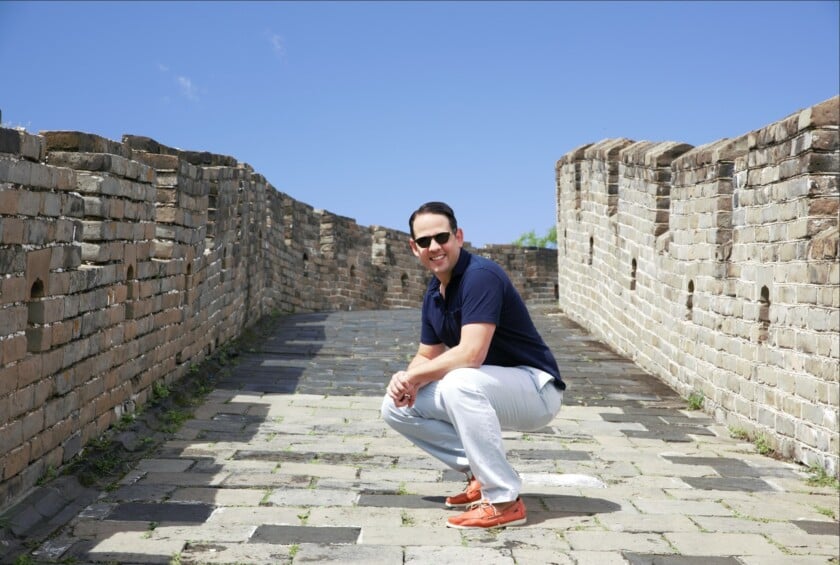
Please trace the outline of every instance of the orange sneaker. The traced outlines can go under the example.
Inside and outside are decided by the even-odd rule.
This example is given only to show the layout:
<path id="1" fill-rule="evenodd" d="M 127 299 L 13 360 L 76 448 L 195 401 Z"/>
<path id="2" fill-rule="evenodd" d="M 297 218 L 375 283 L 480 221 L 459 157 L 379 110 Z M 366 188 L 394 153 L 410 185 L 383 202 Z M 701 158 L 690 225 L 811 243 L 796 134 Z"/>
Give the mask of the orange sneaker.
<path id="1" fill-rule="evenodd" d="M 463 492 L 446 498 L 445 503 L 446 507 L 451 508 L 465 507 L 480 500 L 481 500 L 481 485 L 475 477 L 471 477 L 468 481 L 466 488 Z"/>
<path id="2" fill-rule="evenodd" d="M 514 503 L 501 511 L 485 500 L 472 504 L 469 510 L 458 516 L 450 517 L 447 521 L 446 527 L 462 529 L 473 529 L 518 526 L 525 524 L 527 520 L 525 506 L 520 497 Z"/>

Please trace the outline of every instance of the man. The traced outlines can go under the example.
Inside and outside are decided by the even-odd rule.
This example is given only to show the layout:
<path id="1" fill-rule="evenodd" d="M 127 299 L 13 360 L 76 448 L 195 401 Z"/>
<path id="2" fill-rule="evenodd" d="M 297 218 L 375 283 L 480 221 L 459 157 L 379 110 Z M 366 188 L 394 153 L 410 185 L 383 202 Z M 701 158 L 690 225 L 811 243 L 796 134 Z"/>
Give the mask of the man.
<path id="1" fill-rule="evenodd" d="M 384 421 L 416 445 L 467 477 L 467 490 L 446 499 L 446 507 L 468 507 L 465 513 L 448 518 L 448 528 L 486 528 L 523 525 L 526 521 L 526 509 L 519 495 L 522 479 L 508 462 L 502 440 L 502 429 L 530 431 L 542 428 L 552 420 L 560 408 L 565 387 L 553 355 L 537 331 L 523 301 L 500 265 L 462 249 L 464 237 L 451 208 L 441 201 L 423 204 L 409 219 L 411 251 L 433 275 L 423 301 L 420 348 L 406 369 L 391 376 L 381 410 Z"/>

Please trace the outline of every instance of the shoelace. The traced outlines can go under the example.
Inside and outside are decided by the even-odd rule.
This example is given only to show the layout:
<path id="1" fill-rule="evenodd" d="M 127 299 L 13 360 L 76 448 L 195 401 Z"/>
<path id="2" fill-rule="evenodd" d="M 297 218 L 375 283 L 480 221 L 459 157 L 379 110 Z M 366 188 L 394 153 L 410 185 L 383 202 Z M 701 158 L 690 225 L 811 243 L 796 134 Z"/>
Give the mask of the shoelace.
<path id="1" fill-rule="evenodd" d="M 500 515 L 500 513 L 496 507 L 491 503 L 485 499 L 471 503 L 468 507 L 468 511 L 470 511 L 478 508 L 482 509 L 486 508 L 490 508 L 492 511 L 492 516 L 494 517 Z"/>

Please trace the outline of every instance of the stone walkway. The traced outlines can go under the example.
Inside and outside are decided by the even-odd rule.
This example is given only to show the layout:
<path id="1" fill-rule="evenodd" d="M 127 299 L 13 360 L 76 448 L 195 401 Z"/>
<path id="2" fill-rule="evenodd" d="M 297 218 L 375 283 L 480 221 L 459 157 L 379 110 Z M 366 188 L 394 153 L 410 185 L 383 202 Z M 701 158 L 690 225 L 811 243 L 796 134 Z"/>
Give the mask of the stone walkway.
<path id="1" fill-rule="evenodd" d="M 592 338 L 558 313 L 535 310 L 535 319 L 556 355 L 568 386 L 564 407 L 550 426 L 536 433 L 506 433 L 506 446 L 523 478 L 529 523 L 524 527 L 483 531 L 446 529 L 444 522 L 453 511 L 443 508 L 444 495 L 462 490 L 463 477 L 444 468 L 389 429 L 378 416 L 381 399 L 389 374 L 403 367 L 416 349 L 418 311 L 412 310 L 293 315 L 280 318 L 272 335 L 254 350 L 241 353 L 234 367 L 173 437 L 129 472 L 112 491 L 99 493 L 81 509 L 68 506 L 51 521 L 66 524 L 32 549 L 30 562 L 95 563 L 355 563 L 367 565 L 475 563 L 490 564 L 562 564 L 763 565 L 839 563 L 838 490 L 808 485 L 803 468 L 758 454 L 752 444 L 739 441 L 701 412 L 690 410 L 674 392 Z"/>

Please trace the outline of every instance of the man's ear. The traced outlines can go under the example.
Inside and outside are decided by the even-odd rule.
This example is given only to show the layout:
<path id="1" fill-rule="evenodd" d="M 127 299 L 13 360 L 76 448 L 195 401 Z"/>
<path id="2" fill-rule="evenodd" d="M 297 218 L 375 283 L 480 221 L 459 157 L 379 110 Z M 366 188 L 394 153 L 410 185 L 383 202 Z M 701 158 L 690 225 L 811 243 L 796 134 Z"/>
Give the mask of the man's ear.
<path id="1" fill-rule="evenodd" d="M 458 241 L 459 245 L 463 245 L 464 240 L 464 236 L 462 228 L 458 228 L 455 233 L 456 240 Z"/>
<path id="2" fill-rule="evenodd" d="M 411 249 L 413 254 L 417 257 L 421 256 L 420 255 L 420 251 L 415 242 L 413 239 L 409 239 L 409 245 Z"/>

